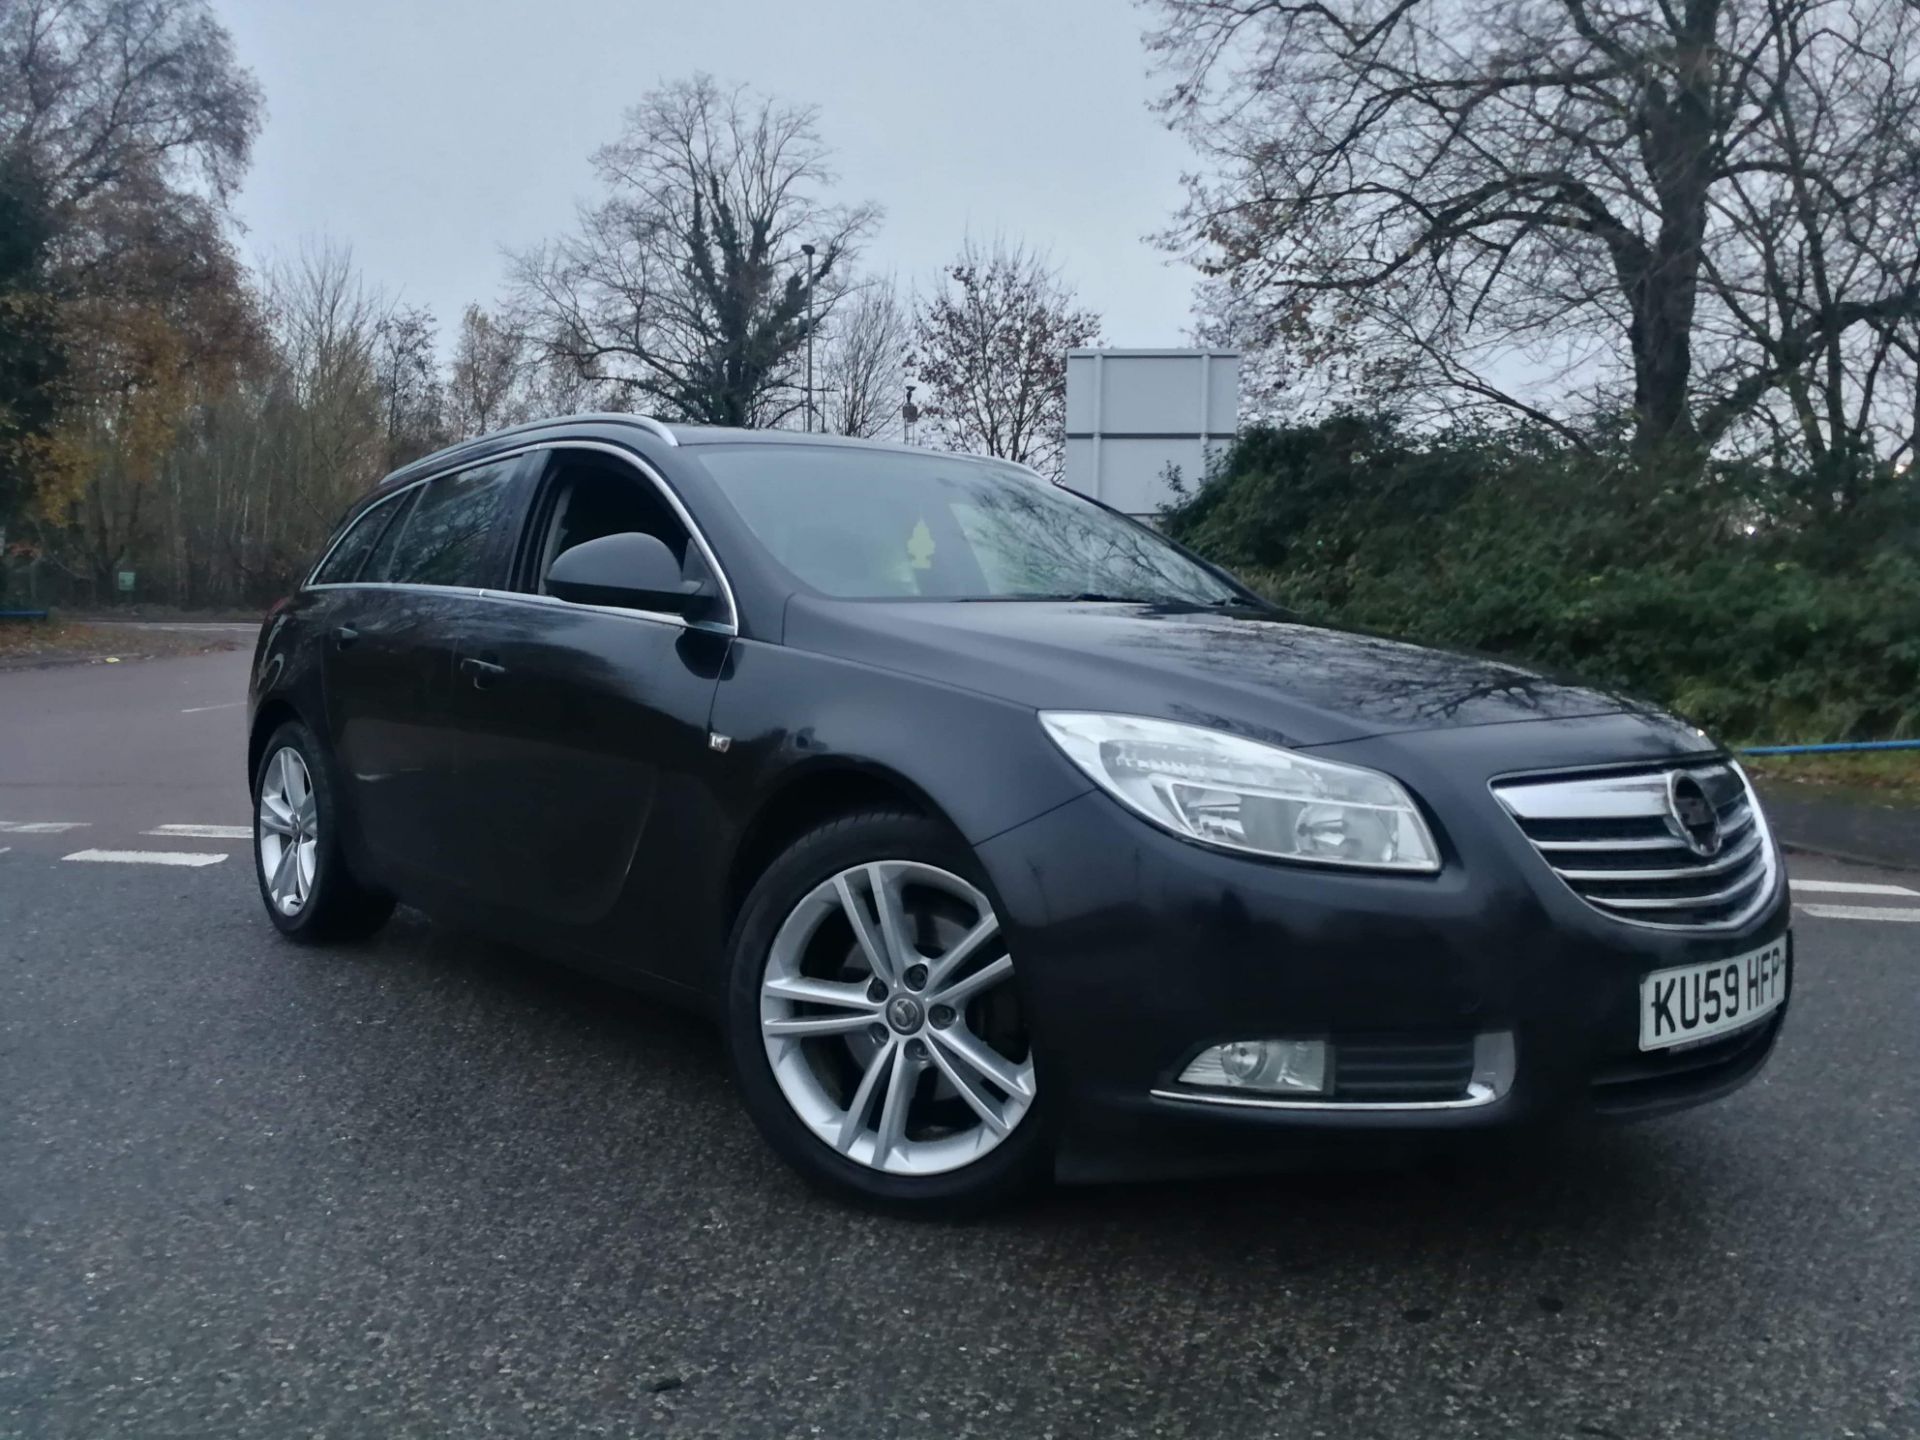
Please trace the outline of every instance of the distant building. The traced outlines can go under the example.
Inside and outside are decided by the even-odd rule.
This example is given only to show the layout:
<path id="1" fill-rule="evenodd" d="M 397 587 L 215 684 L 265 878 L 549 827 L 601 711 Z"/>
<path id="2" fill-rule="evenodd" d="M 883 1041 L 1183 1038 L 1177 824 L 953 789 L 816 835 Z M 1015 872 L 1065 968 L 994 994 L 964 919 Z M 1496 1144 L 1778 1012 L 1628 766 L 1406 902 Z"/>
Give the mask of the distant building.
<path id="1" fill-rule="evenodd" d="M 1066 448 L 1063 484 L 1127 513 L 1148 519 L 1175 497 L 1167 476 L 1175 470 L 1189 488 L 1199 485 L 1216 454 L 1229 443 L 1237 427 L 1240 351 L 1217 349 L 1077 349 L 1068 352 L 1066 392 Z"/>

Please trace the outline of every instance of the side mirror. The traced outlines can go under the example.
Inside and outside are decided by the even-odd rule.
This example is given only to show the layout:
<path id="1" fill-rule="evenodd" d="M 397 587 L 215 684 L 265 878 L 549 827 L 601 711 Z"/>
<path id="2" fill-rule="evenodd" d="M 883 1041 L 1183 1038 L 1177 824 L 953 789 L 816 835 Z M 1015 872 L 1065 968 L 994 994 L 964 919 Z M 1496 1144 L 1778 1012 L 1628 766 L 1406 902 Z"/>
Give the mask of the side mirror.
<path id="1" fill-rule="evenodd" d="M 684 615 L 711 591 L 707 581 L 685 579 L 669 547 L 653 534 L 626 532 L 603 536 L 568 549 L 553 561 L 545 579 L 546 590 L 557 598 L 576 603 L 658 611 Z"/>

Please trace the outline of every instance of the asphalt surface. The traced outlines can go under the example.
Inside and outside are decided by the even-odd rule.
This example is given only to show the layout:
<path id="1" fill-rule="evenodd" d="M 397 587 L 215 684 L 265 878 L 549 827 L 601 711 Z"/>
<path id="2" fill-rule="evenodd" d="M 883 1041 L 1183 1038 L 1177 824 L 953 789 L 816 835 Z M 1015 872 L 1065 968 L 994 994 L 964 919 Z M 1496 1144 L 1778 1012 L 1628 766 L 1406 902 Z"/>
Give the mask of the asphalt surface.
<path id="1" fill-rule="evenodd" d="M 1808 846 L 1867 864 L 1920 870 L 1920 805 L 1890 802 L 1886 797 L 1869 792 L 1839 793 L 1811 786 L 1777 782 L 1760 786 L 1767 812 L 1778 833 L 1789 834 Z"/>
<path id="2" fill-rule="evenodd" d="M 404 913 L 374 943 L 314 953 L 280 941 L 260 914 L 244 841 L 143 835 L 163 825 L 244 826 L 242 653 L 0 675 L 0 1241 L 0 1435 L 14 1437 L 705 1435 L 1642 1437 L 1920 1436 L 1920 924 L 1802 912 L 1794 1015 L 1766 1076 L 1725 1103 L 1669 1119 L 1388 1173 L 1317 1174 L 1049 1193 L 1021 1211 L 969 1226 L 900 1223 L 848 1211 L 805 1190 L 764 1148 L 731 1094 L 715 1035 L 696 1020 Z M 1795 880 L 1920 889 L 1920 877 L 1794 860 Z M 64 860 L 85 848 L 225 855 L 199 868 Z M 1807 891 L 1840 912 L 1913 913 L 1920 900 L 1872 891 Z"/>

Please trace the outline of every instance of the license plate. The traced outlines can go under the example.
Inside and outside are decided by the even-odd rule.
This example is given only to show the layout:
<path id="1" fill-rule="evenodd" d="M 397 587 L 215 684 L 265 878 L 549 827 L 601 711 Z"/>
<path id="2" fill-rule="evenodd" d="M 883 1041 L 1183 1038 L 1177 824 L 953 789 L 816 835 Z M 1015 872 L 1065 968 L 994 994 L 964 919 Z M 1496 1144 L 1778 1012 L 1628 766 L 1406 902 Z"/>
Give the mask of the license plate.
<path id="1" fill-rule="evenodd" d="M 1646 1052 L 1708 1039 L 1752 1024 L 1777 1008 L 1785 998 L 1787 969 L 1785 937 L 1760 949 L 1728 959 L 1661 970 L 1643 976 L 1640 989 L 1640 1049 Z"/>

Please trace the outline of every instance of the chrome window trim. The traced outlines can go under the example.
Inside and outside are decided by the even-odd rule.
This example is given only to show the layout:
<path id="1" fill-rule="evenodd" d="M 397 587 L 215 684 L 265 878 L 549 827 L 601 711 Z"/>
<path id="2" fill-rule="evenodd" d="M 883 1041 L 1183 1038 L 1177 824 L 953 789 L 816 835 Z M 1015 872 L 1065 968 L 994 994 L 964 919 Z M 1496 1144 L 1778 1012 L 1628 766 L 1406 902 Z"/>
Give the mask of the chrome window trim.
<path id="1" fill-rule="evenodd" d="M 355 581 L 351 582 L 332 582 L 302 587 L 311 590 L 322 590 L 371 589 L 375 590 L 443 595 L 453 595 L 469 598 L 482 598 L 487 592 L 477 587 L 464 587 L 408 582 L 386 582 Z"/>
<path id="2" fill-rule="evenodd" d="M 549 439 L 531 442 L 500 453 L 447 466 L 407 482 L 370 504 L 313 566 L 301 590 L 331 590 L 365 588 L 464 595 L 475 598 L 546 604 L 737 636 L 740 612 L 732 586 L 713 549 L 678 495 L 642 457 L 620 446 L 589 439 Z M 718 583 L 728 619 L 694 622 L 670 613 L 569 602 L 553 596 L 506 591 L 488 587 L 458 587 L 406 582 L 377 582 L 361 581 L 316 583 L 312 580 L 351 530 L 375 510 L 405 494 L 445 476 L 542 451 L 565 449 L 600 451 L 626 463 L 653 486 L 685 528 Z"/>
<path id="3" fill-rule="evenodd" d="M 1148 1093 L 1154 1098 L 1207 1105 L 1278 1111 L 1405 1113 L 1463 1110 L 1483 1107 L 1501 1099 L 1511 1090 L 1516 1068 L 1516 1046 L 1511 1032 L 1486 1032 L 1475 1037 L 1475 1068 L 1463 1097 L 1440 1101 L 1343 1101 L 1331 1098 L 1297 1099 L 1268 1098 L 1196 1089 L 1178 1090 L 1155 1088 Z M 1337 1039 L 1333 1046 L 1337 1058 Z"/>
<path id="4" fill-rule="evenodd" d="M 738 633 L 731 625 L 716 621 L 693 622 L 675 613 L 567 601 L 552 595 L 485 589 L 474 593 L 478 598 L 491 601 L 536 605 L 542 607 L 600 614 L 710 633 L 732 635 Z"/>

